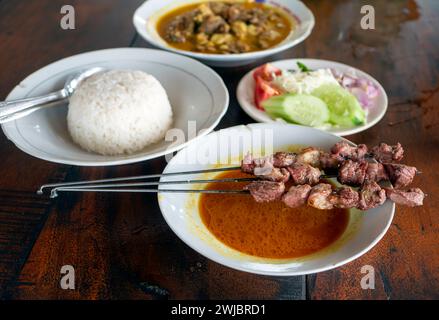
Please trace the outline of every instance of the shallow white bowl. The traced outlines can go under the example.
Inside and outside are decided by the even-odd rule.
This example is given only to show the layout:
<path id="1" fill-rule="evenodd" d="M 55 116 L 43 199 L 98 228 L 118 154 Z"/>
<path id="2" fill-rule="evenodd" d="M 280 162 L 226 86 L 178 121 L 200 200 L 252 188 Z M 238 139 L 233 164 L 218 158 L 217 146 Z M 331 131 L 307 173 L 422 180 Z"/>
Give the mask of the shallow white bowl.
<path id="1" fill-rule="evenodd" d="M 375 99 L 373 105 L 368 109 L 367 122 L 363 125 L 348 127 L 338 127 L 324 128 L 325 131 L 341 136 L 351 135 L 368 129 L 380 121 L 386 113 L 388 105 L 388 97 L 383 87 L 378 81 L 368 74 L 360 70 L 344 64 L 332 61 L 316 59 L 291 59 L 275 61 L 269 63 L 281 69 L 297 69 L 297 62 L 301 62 L 311 69 L 330 68 L 343 73 L 347 72 L 368 80 L 375 84 L 378 89 L 378 95 Z M 247 73 L 241 80 L 237 88 L 237 98 L 241 107 L 250 117 L 256 121 L 269 123 L 279 121 L 272 118 L 265 112 L 257 108 L 254 101 L 254 96 L 255 82 L 252 74 L 256 68 Z"/>
<path id="2" fill-rule="evenodd" d="M 1 125 L 5 135 L 21 150 L 35 157 L 49 161 L 60 163 L 84 166 L 118 165 L 142 161 L 162 156 L 180 149 L 196 137 L 191 132 L 188 127 L 188 121 L 196 121 L 196 131 L 202 130 L 198 136 L 205 135 L 213 130 L 227 110 L 229 99 L 228 91 L 222 80 L 215 72 L 198 61 L 172 53 L 157 50 L 138 48 L 118 48 L 90 52 L 77 55 L 57 61 L 37 71 L 26 78 L 8 95 L 7 100 L 37 96 L 60 89 L 68 76 L 86 68 L 101 66 L 113 69 L 123 69 L 142 70 L 156 77 L 164 87 L 169 97 L 174 114 L 173 128 L 179 129 L 184 136 L 184 141 L 178 141 L 172 140 L 159 142 L 131 155 L 111 156 L 105 156 L 85 151 L 73 142 L 68 131 L 66 119 L 67 113 L 67 103 L 63 103 L 57 106 L 40 110 L 24 118 Z"/>
<path id="3" fill-rule="evenodd" d="M 158 197 L 160 208 L 167 223 L 180 239 L 199 253 L 212 260 L 229 267 L 251 273 L 281 276 L 304 275 L 323 271 L 338 267 L 355 259 L 367 252 L 383 237 L 390 225 L 394 215 L 395 205 L 390 200 L 380 207 L 364 212 L 352 210 L 350 214 L 350 219 L 347 229 L 337 241 L 329 247 L 320 252 L 304 257 L 296 259 L 271 259 L 259 258 L 241 253 L 223 244 L 212 235 L 200 219 L 198 208 L 198 194 L 170 193 L 160 193 Z M 226 166 L 236 165 L 237 158 L 250 151 L 254 151 L 260 147 L 260 143 L 268 149 L 281 150 L 290 145 L 316 146 L 327 150 L 342 138 L 325 132 L 311 128 L 292 125 L 278 124 L 250 124 L 252 125 L 234 127 L 212 133 L 198 140 L 179 152 L 170 162 L 166 168 L 164 173 L 207 169 L 215 166 L 204 163 L 211 157 L 210 161 L 216 160 Z M 202 188 L 202 185 L 165 185 L 160 189 L 187 189 Z M 189 175 L 179 176 L 177 180 L 183 180 L 197 178 L 203 179 L 213 177 L 215 174 L 204 174 L 199 176 Z M 175 181 L 175 177 L 162 177 L 162 181 Z M 234 163 L 227 161 L 229 154 Z M 265 137 L 262 141 L 257 137 Z M 231 142 L 237 143 L 232 146 Z"/>
<path id="4" fill-rule="evenodd" d="M 175 1 L 167 0 L 148 0 L 135 11 L 133 18 L 134 25 L 138 33 L 148 42 L 157 47 L 193 57 L 209 65 L 216 66 L 228 67 L 248 64 L 256 60 L 281 52 L 298 44 L 307 38 L 310 34 L 315 24 L 315 20 L 312 13 L 301 1 L 295 0 L 270 0 L 265 2 L 269 4 L 282 7 L 296 17 L 299 23 L 296 29 L 292 31 L 286 39 L 277 46 L 264 50 L 254 52 L 237 54 L 209 54 L 199 53 L 177 49 L 169 45 L 161 38 L 156 29 L 157 22 L 162 15 L 170 11 L 174 8 L 187 4 L 205 2 L 209 0 L 179 0 Z"/>

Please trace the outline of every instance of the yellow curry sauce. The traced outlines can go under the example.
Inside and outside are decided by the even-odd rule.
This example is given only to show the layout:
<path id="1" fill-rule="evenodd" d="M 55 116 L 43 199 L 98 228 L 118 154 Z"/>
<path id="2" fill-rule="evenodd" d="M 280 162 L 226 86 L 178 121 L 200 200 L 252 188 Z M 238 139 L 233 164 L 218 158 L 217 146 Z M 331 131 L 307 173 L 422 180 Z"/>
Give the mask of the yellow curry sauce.
<path id="1" fill-rule="evenodd" d="M 349 211 L 344 209 L 320 210 L 307 206 L 293 209 L 285 206 L 282 201 L 267 203 L 256 203 L 251 196 L 239 194 L 201 194 L 199 202 L 199 209 L 202 220 L 205 225 L 215 237 L 228 246 L 246 254 L 266 258 L 297 258 L 317 252 L 327 247 L 333 243 L 342 235 L 346 228 L 349 220 Z M 240 189 L 247 183 L 210 183 L 205 189 Z M 221 173 L 215 178 L 247 177 L 251 176 L 237 171 Z"/>
<path id="2" fill-rule="evenodd" d="M 172 47 L 183 50 L 205 53 L 220 54 L 241 53 L 262 50 L 273 47 L 283 41 L 295 27 L 295 19 L 283 9 L 266 4 L 254 2 L 213 1 L 186 5 L 175 9 L 163 15 L 157 23 L 157 30 L 160 36 Z"/>

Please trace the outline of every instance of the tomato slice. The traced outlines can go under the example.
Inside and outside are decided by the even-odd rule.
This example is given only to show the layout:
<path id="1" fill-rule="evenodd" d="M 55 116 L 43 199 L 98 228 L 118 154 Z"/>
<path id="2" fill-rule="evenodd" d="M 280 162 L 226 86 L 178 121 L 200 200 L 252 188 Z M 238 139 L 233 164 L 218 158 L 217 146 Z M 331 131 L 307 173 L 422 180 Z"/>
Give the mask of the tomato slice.
<path id="1" fill-rule="evenodd" d="M 263 101 L 273 96 L 278 95 L 280 94 L 279 90 L 271 86 L 270 82 L 269 82 L 265 80 L 260 77 L 257 77 L 256 80 L 255 90 L 254 94 L 254 98 L 256 106 L 259 109 L 264 110 L 264 109 L 261 104 Z"/>
<path id="2" fill-rule="evenodd" d="M 273 96 L 280 94 L 279 90 L 272 85 L 271 82 L 275 75 L 280 75 L 282 71 L 278 68 L 270 64 L 265 64 L 257 68 L 253 73 L 253 77 L 255 81 L 255 87 L 254 98 L 257 108 L 264 110 L 261 104 L 263 101 Z"/>
<path id="3" fill-rule="evenodd" d="M 266 81 L 272 81 L 273 79 L 273 74 L 276 75 L 280 75 L 282 70 L 272 65 L 267 63 L 259 67 L 254 71 L 253 76 L 256 81 L 258 79 L 256 78 L 261 78 Z"/>

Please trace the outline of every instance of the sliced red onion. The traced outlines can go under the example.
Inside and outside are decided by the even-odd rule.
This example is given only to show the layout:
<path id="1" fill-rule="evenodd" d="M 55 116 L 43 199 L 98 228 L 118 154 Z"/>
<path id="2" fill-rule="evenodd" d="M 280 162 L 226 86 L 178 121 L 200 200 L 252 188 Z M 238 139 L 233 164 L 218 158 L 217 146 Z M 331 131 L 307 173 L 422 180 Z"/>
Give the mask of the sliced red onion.
<path id="1" fill-rule="evenodd" d="M 369 98 L 373 99 L 377 97 L 379 92 L 377 87 L 373 84 L 368 86 L 366 92 L 369 97 Z"/>
<path id="2" fill-rule="evenodd" d="M 340 73 L 335 70 L 331 70 L 334 76 L 342 87 L 346 89 L 356 96 L 363 108 L 370 108 L 373 104 L 372 100 L 378 96 L 378 89 L 376 85 L 372 82 L 368 80 L 363 78 L 359 78 L 351 74 L 346 74 Z"/>
<path id="3" fill-rule="evenodd" d="M 341 78 L 341 85 L 346 88 L 350 88 L 356 86 L 358 82 L 357 79 L 354 78 L 347 75 L 346 75 Z"/>
<path id="4" fill-rule="evenodd" d="M 360 103 L 362 107 L 367 108 L 371 106 L 371 101 L 368 95 L 367 95 L 365 91 L 359 88 L 350 88 L 349 90 L 357 99 Z"/>

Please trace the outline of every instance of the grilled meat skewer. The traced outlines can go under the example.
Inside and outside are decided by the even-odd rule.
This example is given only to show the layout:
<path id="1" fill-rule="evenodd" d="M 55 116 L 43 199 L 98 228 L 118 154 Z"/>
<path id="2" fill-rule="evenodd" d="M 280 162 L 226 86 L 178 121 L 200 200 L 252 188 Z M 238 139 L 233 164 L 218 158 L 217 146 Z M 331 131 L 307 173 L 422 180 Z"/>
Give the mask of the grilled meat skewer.
<path id="1" fill-rule="evenodd" d="M 419 206 L 423 205 L 423 200 L 425 196 L 421 189 L 417 188 L 412 188 L 407 190 L 407 191 L 388 188 L 385 188 L 386 192 L 387 198 L 395 202 L 395 203 L 411 207 Z"/>
<path id="2" fill-rule="evenodd" d="M 414 167 L 401 164 L 385 163 L 384 166 L 388 174 L 390 180 L 395 188 L 397 189 L 408 186 L 413 181 L 414 177 L 417 173 L 417 169 Z"/>
<path id="3" fill-rule="evenodd" d="M 257 181 L 257 183 L 251 183 L 244 187 L 244 190 L 248 190 L 255 200 L 256 202 L 261 203 L 266 202 L 270 202 L 281 199 L 282 196 L 285 190 L 285 185 L 283 182 L 263 181 Z"/>
<path id="4" fill-rule="evenodd" d="M 343 142 L 336 143 L 331 149 L 331 154 L 332 154 L 339 158 L 340 161 L 347 160 L 359 161 L 364 159 L 368 153 L 368 149 L 366 145 L 364 144 L 360 144 L 357 146 L 352 146 L 347 143 L 348 142 L 341 141 Z"/>
<path id="5" fill-rule="evenodd" d="M 388 188 L 381 188 L 375 181 L 366 181 L 358 191 L 355 190 L 350 187 L 343 187 L 333 190 L 332 185 L 325 183 L 320 183 L 312 187 L 307 184 L 303 185 L 293 186 L 285 193 L 285 186 L 283 182 L 255 181 L 245 187 L 257 202 L 269 202 L 281 199 L 288 207 L 295 208 L 306 204 L 318 209 L 327 210 L 335 208 L 357 208 L 364 211 L 377 207 L 383 204 L 387 198 L 398 204 L 404 205 L 412 207 L 422 205 L 425 194 L 418 188 L 413 188 L 405 191 Z"/>
<path id="6" fill-rule="evenodd" d="M 282 152 L 277 152 L 270 156 L 263 158 L 254 158 L 249 154 L 243 159 L 241 168 L 243 172 L 259 175 L 253 171 L 257 168 L 262 168 L 266 167 L 267 170 L 271 168 L 285 168 L 297 163 L 301 163 L 308 164 L 312 166 L 324 169 L 337 168 L 346 160 L 351 160 L 356 162 L 361 161 L 368 157 L 371 157 L 382 163 L 388 163 L 402 160 L 404 151 L 400 143 L 393 146 L 382 143 L 372 149 L 371 153 L 368 153 L 367 145 L 361 144 L 355 147 L 350 145 L 346 142 L 342 141 L 334 145 L 331 149 L 331 154 L 313 147 L 304 148 L 300 153 Z"/>
<path id="7" fill-rule="evenodd" d="M 359 161 L 369 157 L 373 158 L 381 163 L 398 162 L 402 160 L 404 152 L 402 145 L 398 142 L 397 144 L 392 146 L 382 142 L 379 145 L 372 148 L 368 154 L 368 147 L 362 143 L 357 146 L 351 146 L 346 142 L 342 141 L 334 145 L 331 150 L 331 154 L 338 157 L 340 161 L 347 160 Z"/>
<path id="8" fill-rule="evenodd" d="M 300 163 L 296 163 L 286 168 L 290 174 L 290 178 L 292 182 L 296 185 L 302 185 L 306 184 L 315 185 L 320 181 L 322 174 L 320 170 L 308 164 Z"/>
<path id="9" fill-rule="evenodd" d="M 338 174 L 338 179 L 340 183 L 355 186 L 361 185 L 366 181 L 373 181 L 378 182 L 388 180 L 392 183 L 395 188 L 399 189 L 408 186 L 413 180 L 417 172 L 417 168 L 401 164 L 389 163 L 370 163 L 365 160 L 354 162 L 351 160 L 347 160 L 340 166 Z"/>
<path id="10" fill-rule="evenodd" d="M 278 182 L 286 182 L 290 179 L 295 185 L 306 184 L 314 185 L 318 183 L 322 174 L 320 170 L 311 164 L 315 164 L 315 150 L 307 149 L 305 156 L 282 152 L 266 158 L 252 159 L 250 155 L 246 156 L 242 163 L 242 170 L 247 173 L 253 174 L 263 180 Z M 396 189 L 408 186 L 413 180 L 417 172 L 417 168 L 401 164 L 391 163 L 372 163 L 363 159 L 358 161 L 348 160 L 344 160 L 338 169 L 338 180 L 343 184 L 354 186 L 362 185 L 366 181 L 373 181 L 377 182 L 390 180 Z M 278 164 L 283 160 L 283 164 L 292 163 L 285 167 L 274 167 L 274 163 Z M 302 159 L 302 161 L 297 161 L 297 159 Z"/>
<path id="11" fill-rule="evenodd" d="M 368 210 L 377 207 L 381 205 L 385 202 L 386 198 L 386 194 L 385 190 L 380 187 L 376 182 L 372 181 L 368 181 L 359 189 L 359 201 L 356 207 L 361 210 Z"/>
<path id="12" fill-rule="evenodd" d="M 371 153 L 376 160 L 382 163 L 397 162 L 401 161 L 403 157 L 404 151 L 404 150 L 399 142 L 396 145 L 392 146 L 388 145 L 384 143 L 380 143 L 379 145 L 372 148 Z"/>

